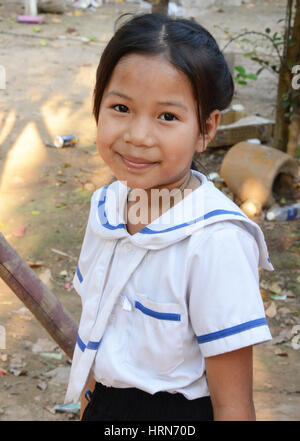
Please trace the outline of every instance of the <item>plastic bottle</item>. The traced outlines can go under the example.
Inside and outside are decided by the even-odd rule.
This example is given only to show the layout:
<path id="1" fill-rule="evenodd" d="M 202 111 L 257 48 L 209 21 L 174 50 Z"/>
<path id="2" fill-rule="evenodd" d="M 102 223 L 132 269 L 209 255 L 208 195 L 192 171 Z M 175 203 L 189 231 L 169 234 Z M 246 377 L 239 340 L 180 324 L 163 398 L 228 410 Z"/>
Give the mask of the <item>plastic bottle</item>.
<path id="1" fill-rule="evenodd" d="M 266 215 L 266 219 L 270 221 L 273 220 L 281 221 L 285 221 L 295 219 L 300 217 L 300 203 L 297 203 L 292 205 L 280 207 L 276 207 L 269 210 Z"/>

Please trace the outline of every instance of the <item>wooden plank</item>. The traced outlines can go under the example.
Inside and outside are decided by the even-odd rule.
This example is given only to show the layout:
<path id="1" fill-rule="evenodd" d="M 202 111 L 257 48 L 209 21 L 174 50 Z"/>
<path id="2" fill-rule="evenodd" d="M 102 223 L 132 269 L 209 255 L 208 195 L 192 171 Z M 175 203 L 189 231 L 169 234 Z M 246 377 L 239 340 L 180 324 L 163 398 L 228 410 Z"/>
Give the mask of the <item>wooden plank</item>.
<path id="1" fill-rule="evenodd" d="M 51 336 L 71 360 L 73 353 L 77 338 L 78 326 L 59 300 L 47 287 L 34 272 L 16 252 L 6 240 L 0 232 L 0 276 L 9 287 L 33 314 Z"/>

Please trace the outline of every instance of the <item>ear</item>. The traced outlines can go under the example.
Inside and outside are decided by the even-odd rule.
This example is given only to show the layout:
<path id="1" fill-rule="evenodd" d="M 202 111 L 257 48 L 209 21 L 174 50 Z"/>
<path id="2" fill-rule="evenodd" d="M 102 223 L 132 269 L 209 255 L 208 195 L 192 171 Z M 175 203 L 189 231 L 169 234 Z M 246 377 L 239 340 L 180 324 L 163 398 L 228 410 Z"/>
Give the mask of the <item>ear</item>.
<path id="1" fill-rule="evenodd" d="M 200 134 L 196 149 L 196 151 L 200 153 L 206 150 L 206 148 L 209 143 L 213 138 L 215 136 L 221 117 L 221 112 L 218 110 L 214 110 L 207 119 L 205 124 L 206 126 L 206 132 L 204 136 L 204 142 L 202 134 Z"/>

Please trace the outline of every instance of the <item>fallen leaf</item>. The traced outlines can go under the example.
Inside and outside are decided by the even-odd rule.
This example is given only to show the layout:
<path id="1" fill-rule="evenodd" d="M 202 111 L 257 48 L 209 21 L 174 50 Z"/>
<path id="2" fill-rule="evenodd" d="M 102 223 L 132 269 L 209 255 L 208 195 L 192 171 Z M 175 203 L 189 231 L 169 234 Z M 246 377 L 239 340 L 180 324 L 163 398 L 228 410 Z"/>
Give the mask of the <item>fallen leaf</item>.
<path id="1" fill-rule="evenodd" d="M 47 44 L 45 40 L 40 40 L 40 45 L 43 46 L 47 46 Z"/>
<path id="2" fill-rule="evenodd" d="M 275 316 L 277 312 L 277 309 L 275 303 L 273 302 L 272 301 L 270 305 L 266 310 L 266 315 L 270 318 L 276 317 Z"/>
<path id="3" fill-rule="evenodd" d="M 269 288 L 272 292 L 278 295 L 282 293 L 282 289 L 278 282 L 274 282 L 276 281 L 270 283 Z"/>
<path id="4" fill-rule="evenodd" d="M 291 335 L 293 335 L 297 334 L 300 330 L 300 325 L 294 325 L 291 330 Z"/>
<path id="5" fill-rule="evenodd" d="M 39 381 L 41 382 L 37 383 L 37 388 L 43 391 L 47 389 L 47 383 L 43 381 Z"/>
<path id="6" fill-rule="evenodd" d="M 27 260 L 26 262 L 28 266 L 32 268 L 36 268 L 44 265 L 44 261 L 35 261 Z"/>
<path id="7" fill-rule="evenodd" d="M 294 350 L 296 350 L 300 349 L 300 334 L 298 334 L 294 336 L 291 341 L 291 345 Z"/>
<path id="8" fill-rule="evenodd" d="M 41 274 L 40 272 L 39 277 L 44 284 L 49 288 L 51 289 L 52 288 L 52 284 L 51 281 L 52 277 L 51 270 L 49 268 L 45 268 L 45 269 Z"/>
<path id="9" fill-rule="evenodd" d="M 44 407 L 44 409 L 48 411 L 50 413 L 54 415 L 56 414 L 56 411 L 48 406 Z"/>
<path id="10" fill-rule="evenodd" d="M 69 27 L 66 29 L 66 33 L 75 33 L 78 31 L 74 28 Z"/>
<path id="11" fill-rule="evenodd" d="M 269 297 L 267 293 L 262 289 L 260 289 L 260 293 L 262 298 L 265 299 L 269 299 Z"/>
<path id="12" fill-rule="evenodd" d="M 38 215 L 41 213 L 38 211 L 32 211 L 31 214 L 34 215 Z"/>
<path id="13" fill-rule="evenodd" d="M 15 367 L 11 367 L 9 370 L 10 374 L 11 373 L 15 376 L 26 376 L 27 374 L 27 370 L 23 368 Z"/>
<path id="14" fill-rule="evenodd" d="M 288 353 L 284 351 L 280 348 L 276 348 L 274 352 L 275 354 L 275 355 L 283 357 L 288 357 Z"/>
<path id="15" fill-rule="evenodd" d="M 67 277 L 68 276 L 68 272 L 66 270 L 62 270 L 59 274 L 60 276 Z"/>

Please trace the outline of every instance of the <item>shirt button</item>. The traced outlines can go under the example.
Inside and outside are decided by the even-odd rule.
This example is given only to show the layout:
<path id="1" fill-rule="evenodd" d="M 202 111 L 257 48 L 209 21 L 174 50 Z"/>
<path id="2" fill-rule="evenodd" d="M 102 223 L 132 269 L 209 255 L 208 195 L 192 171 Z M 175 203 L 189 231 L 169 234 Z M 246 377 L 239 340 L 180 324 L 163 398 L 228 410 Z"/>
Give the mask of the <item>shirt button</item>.
<path id="1" fill-rule="evenodd" d="M 129 252 L 128 253 L 132 251 L 133 248 L 132 245 L 127 243 L 127 244 L 124 245 L 124 248 L 125 252 Z"/>

